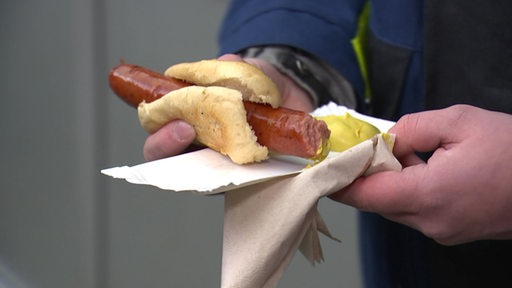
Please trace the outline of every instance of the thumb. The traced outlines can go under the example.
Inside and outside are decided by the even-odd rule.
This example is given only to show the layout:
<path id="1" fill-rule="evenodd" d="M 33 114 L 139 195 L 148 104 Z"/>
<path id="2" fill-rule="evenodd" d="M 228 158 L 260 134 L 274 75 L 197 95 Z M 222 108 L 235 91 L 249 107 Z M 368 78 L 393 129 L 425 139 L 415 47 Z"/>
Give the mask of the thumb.
<path id="1" fill-rule="evenodd" d="M 184 151 L 193 141 L 196 135 L 193 127 L 187 123 L 181 120 L 176 120 L 170 122 L 151 135 L 147 137 L 143 149 L 144 158 L 149 161 L 160 159 L 178 154 Z"/>

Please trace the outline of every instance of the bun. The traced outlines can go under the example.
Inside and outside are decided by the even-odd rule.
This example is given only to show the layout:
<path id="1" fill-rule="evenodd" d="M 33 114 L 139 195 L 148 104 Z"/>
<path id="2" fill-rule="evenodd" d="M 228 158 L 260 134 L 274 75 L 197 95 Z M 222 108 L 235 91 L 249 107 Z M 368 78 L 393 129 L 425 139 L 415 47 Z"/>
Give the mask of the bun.
<path id="1" fill-rule="evenodd" d="M 159 99 L 150 103 L 142 102 L 138 107 L 138 114 L 140 122 L 143 128 L 150 133 L 155 132 L 171 120 L 181 119 L 192 125 L 196 131 L 197 141 L 231 158 L 232 161 L 238 164 L 243 164 L 262 161 L 268 157 L 268 149 L 257 142 L 257 138 L 246 119 L 246 112 L 242 100 L 242 93 L 233 89 L 214 86 L 207 87 L 195 86 L 189 86 L 171 92 Z"/>
<path id="2" fill-rule="evenodd" d="M 211 59 L 212 60 L 204 60 L 196 62 L 182 63 L 171 66 L 165 71 L 165 75 L 198 85 L 205 86 L 219 86 L 226 87 L 241 91 L 244 99 L 252 102 L 269 104 L 274 108 L 281 106 L 281 96 L 277 87 L 271 79 L 258 68 L 248 63 L 239 61 L 231 61 Z"/>

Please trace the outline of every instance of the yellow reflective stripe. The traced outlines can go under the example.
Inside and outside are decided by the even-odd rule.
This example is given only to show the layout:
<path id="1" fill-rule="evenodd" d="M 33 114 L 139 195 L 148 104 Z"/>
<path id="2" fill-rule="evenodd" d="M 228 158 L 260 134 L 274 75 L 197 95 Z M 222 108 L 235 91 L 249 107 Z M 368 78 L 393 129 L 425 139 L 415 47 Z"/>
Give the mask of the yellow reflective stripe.
<path id="1" fill-rule="evenodd" d="M 351 41 L 354 50 L 357 58 L 362 75 L 364 83 L 364 95 L 367 101 L 371 96 L 371 89 L 370 84 L 368 79 L 368 75 L 365 56 L 366 44 L 368 24 L 370 8 L 369 0 L 365 5 L 360 15 L 359 14 L 357 33 L 355 37 Z"/>

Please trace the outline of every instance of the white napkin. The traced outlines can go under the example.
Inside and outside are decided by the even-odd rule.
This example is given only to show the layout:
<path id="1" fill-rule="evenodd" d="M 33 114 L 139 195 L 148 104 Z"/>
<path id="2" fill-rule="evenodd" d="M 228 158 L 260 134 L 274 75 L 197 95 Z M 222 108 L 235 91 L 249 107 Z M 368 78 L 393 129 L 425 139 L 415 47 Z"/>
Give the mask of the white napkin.
<path id="1" fill-rule="evenodd" d="M 227 157 L 211 149 L 207 148 L 201 150 L 176 156 L 139 164 L 131 167 L 127 166 L 115 167 L 101 170 L 103 174 L 122 179 L 134 184 L 152 185 L 162 189 L 178 192 L 190 192 L 204 194 L 214 194 L 256 183 L 280 176 L 299 173 L 309 162 L 295 157 L 287 157 L 283 156 L 271 158 L 264 162 L 245 165 L 239 165 L 234 163 Z M 199 174 L 202 180 L 197 182 Z"/>

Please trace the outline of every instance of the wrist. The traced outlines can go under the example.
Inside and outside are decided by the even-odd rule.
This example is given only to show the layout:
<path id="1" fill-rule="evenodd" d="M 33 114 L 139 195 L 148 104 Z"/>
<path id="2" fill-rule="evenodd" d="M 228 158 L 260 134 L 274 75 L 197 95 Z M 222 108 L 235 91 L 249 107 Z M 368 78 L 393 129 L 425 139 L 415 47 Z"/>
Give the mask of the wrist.
<path id="1" fill-rule="evenodd" d="M 286 74 L 283 73 L 265 59 L 255 58 L 243 58 L 243 60 L 258 67 L 263 70 L 263 72 L 273 80 L 282 96 L 282 102 L 281 106 L 296 110 L 312 112 L 316 106 L 314 100 L 308 92 L 299 85 L 291 78 Z"/>
<path id="2" fill-rule="evenodd" d="M 285 46 L 263 46 L 259 47 L 251 47 L 240 52 L 241 57 L 263 59 L 272 65 L 283 74 L 288 76 L 298 86 L 307 93 L 314 107 L 317 107 L 329 103 L 331 101 L 347 107 L 355 109 L 357 101 L 355 93 L 351 85 L 345 78 L 326 63 L 315 57 L 303 51 Z"/>

